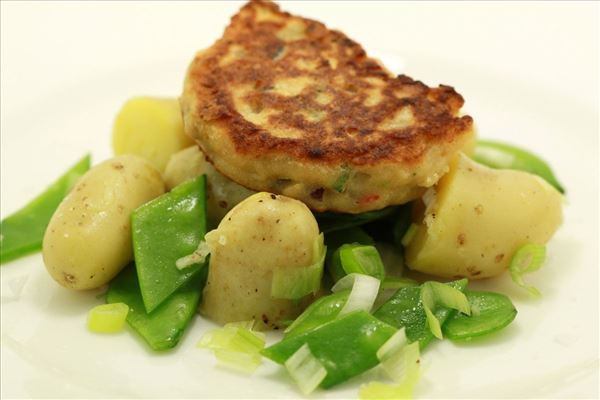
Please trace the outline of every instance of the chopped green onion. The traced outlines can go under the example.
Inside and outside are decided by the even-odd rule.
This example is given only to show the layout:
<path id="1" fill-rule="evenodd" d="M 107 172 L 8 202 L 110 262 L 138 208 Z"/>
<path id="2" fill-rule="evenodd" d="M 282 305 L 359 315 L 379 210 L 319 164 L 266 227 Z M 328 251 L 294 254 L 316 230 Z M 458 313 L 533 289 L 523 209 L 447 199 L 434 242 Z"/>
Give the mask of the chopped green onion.
<path id="1" fill-rule="evenodd" d="M 189 267 L 193 265 L 205 262 L 206 258 L 210 253 L 210 249 L 206 241 L 202 240 L 199 244 L 196 250 L 192 253 L 186 256 L 180 258 L 176 260 L 176 265 L 177 269 L 181 270 Z"/>
<path id="2" fill-rule="evenodd" d="M 412 399 L 414 388 L 419 380 L 420 374 L 419 368 L 420 362 L 419 342 L 414 342 L 403 346 L 393 355 L 381 364 L 384 369 L 397 384 L 390 385 L 379 382 L 372 382 L 366 385 L 361 386 L 359 394 L 359 399 Z"/>
<path id="3" fill-rule="evenodd" d="M 514 254 L 510 263 L 509 268 L 512 280 L 518 285 L 528 291 L 532 295 L 537 297 L 542 296 L 538 289 L 525 283 L 522 276 L 527 273 L 533 272 L 541 268 L 545 260 L 546 253 L 546 249 L 544 245 L 531 244 L 527 244 L 520 247 Z"/>
<path id="4" fill-rule="evenodd" d="M 271 296 L 275 298 L 288 299 L 299 299 L 311 293 L 316 294 L 320 289 L 326 252 L 323 233 L 321 233 L 316 240 L 313 247 L 313 264 L 304 268 L 278 268 L 273 273 L 271 292 Z"/>
<path id="5" fill-rule="evenodd" d="M 470 307 L 469 302 L 465 295 L 460 291 L 448 285 L 438 282 L 430 281 L 424 283 L 421 288 L 420 295 L 421 301 L 426 314 L 429 327 L 434 336 L 439 339 L 443 338 L 440 324 L 432 310 L 438 305 L 457 310 L 465 314 L 470 315 Z"/>
<path id="6" fill-rule="evenodd" d="M 345 191 L 347 183 L 349 179 L 351 174 L 351 170 L 345 168 L 341 174 L 340 174 L 336 180 L 333 185 L 333 189 L 340 193 L 342 193 Z"/>
<path id="7" fill-rule="evenodd" d="M 363 274 L 372 276 L 380 280 L 384 279 L 385 273 L 385 268 L 382 260 L 375 246 L 370 245 L 350 244 L 345 244 L 339 248 L 339 254 L 342 266 L 346 274 L 355 273 Z"/>
<path id="8" fill-rule="evenodd" d="M 406 247 L 411 243 L 415 236 L 417 232 L 419 227 L 418 224 L 412 223 L 411 224 L 406 231 L 406 232 L 402 238 L 401 241 L 402 246 Z"/>
<path id="9" fill-rule="evenodd" d="M 478 141 L 473 157 L 474 160 L 491 168 L 502 169 L 514 169 L 528 172 L 539 176 L 556 188 L 561 193 L 565 192 L 563 186 L 559 183 L 549 165 L 539 157 L 525 150 L 508 144 L 490 141 Z"/>
<path id="10" fill-rule="evenodd" d="M 327 371 L 320 361 L 312 354 L 307 343 L 305 343 L 290 357 L 285 362 L 285 366 L 292 377 L 295 380 L 303 394 L 307 395 L 314 391 L 325 378 L 327 375 Z"/>
<path id="11" fill-rule="evenodd" d="M 404 327 L 400 329 L 381 346 L 378 350 L 376 354 L 380 361 L 384 361 L 388 359 L 394 355 L 402 349 L 408 342 L 405 331 Z"/>
<path id="12" fill-rule="evenodd" d="M 122 330 L 129 311 L 129 305 L 122 303 L 114 303 L 110 304 L 104 304 L 95 307 L 89 311 L 87 325 L 90 331 L 98 333 L 114 333 Z"/>
<path id="13" fill-rule="evenodd" d="M 211 331 L 205 334 L 198 343 L 197 347 L 211 349 L 219 361 L 226 366 L 243 372 L 252 373 L 260 364 L 262 357 L 259 352 L 265 347 L 265 334 L 253 331 L 254 320 L 241 322 L 229 323 L 222 328 Z"/>
<path id="14" fill-rule="evenodd" d="M 332 291 L 335 293 L 347 289 L 351 287 L 352 289 L 347 300 L 339 314 L 340 316 L 345 315 L 353 311 L 360 310 L 370 311 L 378 294 L 380 282 L 379 280 L 368 275 L 353 273 L 344 277 L 333 286 Z"/>

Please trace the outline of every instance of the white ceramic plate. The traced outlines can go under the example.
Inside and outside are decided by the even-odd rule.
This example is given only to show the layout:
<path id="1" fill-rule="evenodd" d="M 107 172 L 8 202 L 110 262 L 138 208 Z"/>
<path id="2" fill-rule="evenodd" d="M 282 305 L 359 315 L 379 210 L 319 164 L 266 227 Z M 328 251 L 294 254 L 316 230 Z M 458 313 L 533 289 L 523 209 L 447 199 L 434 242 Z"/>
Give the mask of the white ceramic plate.
<path id="1" fill-rule="evenodd" d="M 285 8 L 313 17 L 346 31 L 369 48 L 379 48 L 386 63 L 430 84 L 451 83 L 467 100 L 465 111 L 475 118 L 481 136 L 505 140 L 534 150 L 550 161 L 568 190 L 563 225 L 549 244 L 549 259 L 544 269 L 528 278 L 545 294 L 542 300 L 531 300 L 503 278 L 474 285 L 507 293 L 520 311 L 514 323 L 499 335 L 467 345 L 456 345 L 446 341 L 434 344 L 423 354 L 424 374 L 416 394 L 418 398 L 593 398 L 598 396 L 598 73 L 597 4 L 569 6 L 558 5 L 445 3 L 349 3 L 309 3 L 285 3 Z M 96 163 L 110 155 L 110 129 L 115 113 L 127 97 L 141 94 L 177 96 L 185 69 L 194 52 L 217 38 L 238 5 L 230 3 L 50 3 L 20 4 L 2 2 L 1 202 L 3 218 L 20 207 L 87 151 L 92 153 Z M 129 331 L 107 337 L 85 331 L 86 311 L 100 302 L 93 293 L 74 293 L 58 287 L 46 273 L 39 254 L 1 266 L 1 398 L 26 397 L 294 398 L 300 396 L 283 370 L 268 362 L 251 378 L 217 367 L 212 355 L 195 347 L 197 340 L 214 325 L 197 317 L 175 351 L 156 355 Z M 319 391 L 315 397 L 354 398 L 366 375 L 326 392 Z"/>

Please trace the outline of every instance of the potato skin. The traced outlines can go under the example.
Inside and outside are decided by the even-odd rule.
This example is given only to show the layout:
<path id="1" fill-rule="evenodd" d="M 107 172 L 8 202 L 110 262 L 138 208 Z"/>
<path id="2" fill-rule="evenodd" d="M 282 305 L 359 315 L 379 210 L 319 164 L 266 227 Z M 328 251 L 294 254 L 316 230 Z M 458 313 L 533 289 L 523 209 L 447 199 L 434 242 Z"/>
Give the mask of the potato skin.
<path id="1" fill-rule="evenodd" d="M 209 226 L 216 227 L 226 214 L 236 205 L 256 192 L 248 189 L 238 184 L 224 176 L 216 170 L 197 146 L 191 146 L 172 155 L 165 170 L 164 177 L 167 188 L 169 190 L 182 183 L 203 174 L 207 174 L 207 203 Z"/>
<path id="2" fill-rule="evenodd" d="M 515 251 L 521 246 L 527 243 L 545 244 L 560 225 L 562 218 L 562 196 L 553 187 L 537 176 L 521 171 L 491 169 L 481 165 L 462 154 L 454 161 L 449 173 L 442 178 L 435 189 L 435 194 L 425 211 L 424 221 L 420 224 L 416 235 L 406 248 L 406 263 L 411 269 L 441 277 L 478 279 L 496 276 L 506 270 Z"/>
<path id="3" fill-rule="evenodd" d="M 118 113 L 113 126 L 113 147 L 116 155 L 129 154 L 139 155 L 149 161 L 154 167 L 163 172 L 170 156 L 178 151 L 191 145 L 194 141 L 184 134 L 181 112 L 178 100 L 174 98 L 135 97 L 127 101 Z"/>
<path id="4" fill-rule="evenodd" d="M 160 173 L 145 160 L 137 156 L 125 155 L 110 159 L 92 168 L 82 177 L 58 207 L 47 227 L 43 241 L 43 259 L 49 274 L 60 284 L 65 287 L 78 290 L 97 288 L 109 282 L 133 257 L 130 220 L 131 212 L 139 206 L 164 193 L 164 185 Z"/>
<path id="5" fill-rule="evenodd" d="M 221 324 L 229 322 L 248 320 L 256 320 L 257 329 L 282 328 L 282 321 L 295 319 L 313 298 L 310 294 L 300 301 L 271 298 L 272 271 L 283 268 L 303 268 L 312 264 L 315 256 L 313 250 L 315 241 L 319 236 L 319 229 L 314 217 L 307 207 L 299 201 L 284 196 L 261 192 L 246 199 L 231 210 L 225 217 L 217 229 L 206 234 L 206 239 L 211 251 L 208 280 L 204 290 L 201 313 Z"/>

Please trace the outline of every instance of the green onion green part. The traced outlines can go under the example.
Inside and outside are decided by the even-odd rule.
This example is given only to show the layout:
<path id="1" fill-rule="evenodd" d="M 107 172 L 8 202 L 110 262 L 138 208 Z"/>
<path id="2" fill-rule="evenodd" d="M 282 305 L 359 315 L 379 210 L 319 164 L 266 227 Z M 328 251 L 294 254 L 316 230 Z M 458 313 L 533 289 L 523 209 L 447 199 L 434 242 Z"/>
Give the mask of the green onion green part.
<path id="1" fill-rule="evenodd" d="M 345 191 L 347 183 L 351 175 L 351 170 L 346 168 L 345 168 L 341 174 L 340 174 L 336 180 L 333 185 L 333 189 L 340 193 L 342 193 Z"/>
<path id="2" fill-rule="evenodd" d="M 514 254 L 511 260 L 509 267 L 510 274 L 512 279 L 516 284 L 525 289 L 534 297 L 539 297 L 541 294 L 538 289 L 525 283 L 522 275 L 539 270 L 545 261 L 546 253 L 546 248 L 544 245 L 532 244 L 527 244 L 520 247 Z"/>
<path id="3" fill-rule="evenodd" d="M 271 292 L 271 296 L 275 298 L 290 299 L 299 299 L 311 293 L 315 294 L 319 291 L 321 284 L 326 253 L 323 234 L 321 233 L 316 240 L 313 247 L 313 264 L 304 268 L 282 268 L 276 269 L 273 273 Z"/>
<path id="4" fill-rule="evenodd" d="M 477 143 L 473 157 L 474 160 L 489 167 L 499 169 L 513 169 L 528 172 L 539 176 L 557 189 L 560 193 L 565 193 L 564 187 L 559 183 L 552 170 L 546 162 L 536 155 L 523 149 L 507 144 L 498 142 L 481 140 Z"/>
<path id="5" fill-rule="evenodd" d="M 112 304 L 105 304 L 97 306 L 91 309 L 88 314 L 87 326 L 90 331 L 98 333 L 115 333 L 122 330 L 126 320 L 129 310 L 128 305 L 123 303 L 116 303 Z"/>
<path id="6" fill-rule="evenodd" d="M 0 222 L 0 265 L 5 263 L 40 250 L 46 228 L 52 216 L 64 197 L 68 194 L 79 178 L 85 174 L 90 168 L 90 155 L 88 154 L 81 159 L 42 193 L 18 211 L 7 217 Z"/>
<path id="7" fill-rule="evenodd" d="M 346 274 L 356 273 L 370 275 L 382 281 L 385 276 L 385 268 L 379 252 L 373 245 L 345 244 L 339 248 L 339 256 L 342 267 Z"/>
<path id="8" fill-rule="evenodd" d="M 350 294 L 350 290 L 343 290 L 320 298 L 314 302 L 289 326 L 285 330 L 285 337 L 287 338 L 313 330 L 337 318 L 347 301 Z"/>

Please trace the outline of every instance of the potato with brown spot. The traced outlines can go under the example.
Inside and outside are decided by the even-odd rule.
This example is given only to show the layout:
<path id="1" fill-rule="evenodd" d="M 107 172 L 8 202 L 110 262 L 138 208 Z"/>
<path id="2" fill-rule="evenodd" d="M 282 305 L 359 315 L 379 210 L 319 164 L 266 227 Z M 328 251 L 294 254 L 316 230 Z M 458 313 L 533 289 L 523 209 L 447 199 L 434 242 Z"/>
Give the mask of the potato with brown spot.
<path id="1" fill-rule="evenodd" d="M 94 167 L 85 174 L 58 207 L 49 224 L 43 240 L 43 259 L 49 274 L 60 284 L 68 288 L 80 290 L 97 288 L 109 282 L 133 257 L 131 238 L 130 215 L 134 209 L 158 196 L 164 192 L 164 185 L 160 173 L 145 160 L 137 156 L 125 155 L 108 160 Z"/>
<path id="2" fill-rule="evenodd" d="M 495 276 L 507 269 L 513 253 L 521 246 L 527 243 L 546 244 L 560 224 L 562 217 L 562 198 L 559 192 L 539 177 L 525 172 L 510 170 L 492 170 L 471 160 L 461 154 L 452 165 L 450 171 L 424 199 L 427 203 L 415 236 L 406 249 L 406 263 L 411 269 L 438 276 L 451 278 L 462 277 L 477 279 Z"/>
<path id="3" fill-rule="evenodd" d="M 274 270 L 304 268 L 313 264 L 316 256 L 314 252 L 315 242 L 319 237 L 319 228 L 313 215 L 303 203 L 287 197 L 262 192 L 253 195 L 234 207 L 225 217 L 217 229 L 208 233 L 205 237 L 211 252 L 208 279 L 204 292 L 201 313 L 220 323 L 255 319 L 258 329 L 282 328 L 282 321 L 295 319 L 312 299 L 312 294 L 298 301 L 271 297 L 272 278 Z"/>

